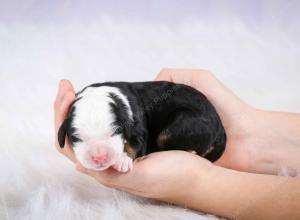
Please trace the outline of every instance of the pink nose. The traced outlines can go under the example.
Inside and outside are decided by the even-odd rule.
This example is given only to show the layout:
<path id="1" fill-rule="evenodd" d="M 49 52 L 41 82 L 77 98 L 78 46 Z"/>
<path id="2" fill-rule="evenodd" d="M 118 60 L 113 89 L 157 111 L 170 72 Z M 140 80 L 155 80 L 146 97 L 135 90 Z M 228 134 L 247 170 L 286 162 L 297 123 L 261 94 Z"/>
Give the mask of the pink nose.
<path id="1" fill-rule="evenodd" d="M 97 164 L 100 164 L 106 162 L 108 157 L 107 153 L 93 153 L 95 154 L 91 155 L 91 159 Z"/>

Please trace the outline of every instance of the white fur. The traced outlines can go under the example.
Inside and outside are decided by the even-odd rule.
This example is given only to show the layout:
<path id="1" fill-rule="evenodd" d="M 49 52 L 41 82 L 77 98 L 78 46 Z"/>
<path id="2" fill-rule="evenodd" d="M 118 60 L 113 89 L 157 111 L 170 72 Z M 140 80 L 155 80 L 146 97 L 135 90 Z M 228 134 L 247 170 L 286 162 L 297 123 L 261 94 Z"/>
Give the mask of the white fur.
<path id="1" fill-rule="evenodd" d="M 115 163 L 113 166 L 114 168 L 120 172 L 125 172 L 129 171 L 133 169 L 133 159 L 128 156 L 126 152 L 124 152 Z"/>
<path id="2" fill-rule="evenodd" d="M 173 26 L 159 22 L 154 24 L 135 20 L 106 18 L 100 19 L 93 17 L 90 22 L 80 22 L 79 13 L 74 13 L 74 21 L 64 11 L 75 6 L 64 0 L 57 12 L 63 21 L 55 22 L 56 17 L 47 15 L 51 22 L 43 22 L 39 18 L 50 10 L 36 10 L 37 5 L 45 6 L 33 1 L 25 7 L 25 0 L 14 5 L 17 9 L 14 14 L 5 7 L 0 7 L 14 19 L 17 15 L 22 17 L 17 23 L 3 23 L 4 19 L 0 19 L 0 132 L 1 136 L 0 151 L 0 220 L 39 220 L 43 219 L 88 220 L 98 219 L 113 220 L 193 220 L 216 219 L 216 217 L 201 214 L 191 210 L 154 202 L 103 187 L 93 179 L 76 172 L 73 163 L 57 152 L 54 146 L 53 117 L 53 103 L 59 79 L 67 78 L 73 81 L 76 90 L 93 82 L 112 81 L 131 81 L 152 80 L 161 68 L 166 66 L 173 67 L 205 68 L 211 71 L 245 101 L 259 108 L 300 112 L 299 91 L 300 73 L 300 44 L 298 7 L 293 6 L 297 15 L 288 20 L 291 11 L 283 6 L 284 13 L 279 12 L 274 14 L 285 16 L 286 21 L 283 26 L 278 25 L 279 18 L 272 17 L 272 22 L 267 22 L 267 17 L 262 11 L 255 23 L 249 25 L 242 20 L 230 16 L 230 11 L 221 10 L 229 15 L 223 19 L 216 13 L 212 14 L 207 7 L 204 14 L 208 14 L 212 20 L 185 19 L 179 12 L 180 22 Z M 22 22 L 30 12 L 35 12 L 34 20 Z M 196 10 L 199 16 L 204 15 Z M 270 10 L 265 13 L 273 14 Z M 282 1 L 285 6 L 287 1 Z"/>
<path id="3" fill-rule="evenodd" d="M 77 158 L 85 168 L 99 170 L 104 170 L 116 163 L 115 169 L 121 172 L 127 172 L 132 166 L 132 161 L 128 156 L 123 154 L 125 140 L 122 139 L 121 135 L 113 135 L 114 131 L 119 128 L 113 127 L 113 123 L 115 120 L 115 115 L 112 113 L 110 103 L 115 101 L 109 96 L 110 92 L 116 95 L 124 102 L 128 109 L 129 118 L 133 121 L 131 108 L 127 98 L 118 88 L 109 86 L 102 86 L 100 87 L 88 87 L 83 92 L 78 95 L 79 100 L 74 103 L 75 110 L 72 125 L 76 130 L 76 136 L 80 138 L 83 142 L 78 142 L 74 144 L 74 151 Z M 97 166 L 89 160 L 86 155 L 94 146 L 88 143 L 91 141 L 97 141 L 101 144 L 106 146 L 114 152 L 115 157 L 107 162 L 100 166 Z"/>
<path id="4" fill-rule="evenodd" d="M 72 124 L 75 128 L 78 128 L 78 135 L 85 141 L 89 139 L 106 139 L 118 128 L 113 128 L 112 125 L 116 117 L 111 113 L 111 108 L 109 105 L 110 101 L 114 103 L 114 100 L 109 97 L 109 93 L 115 94 L 122 99 L 128 108 L 128 112 L 132 121 L 132 111 L 127 98 L 118 88 L 107 86 L 102 86 L 100 87 L 90 87 L 86 89 L 78 96 L 79 100 L 75 103 L 76 108 L 74 120 Z"/>

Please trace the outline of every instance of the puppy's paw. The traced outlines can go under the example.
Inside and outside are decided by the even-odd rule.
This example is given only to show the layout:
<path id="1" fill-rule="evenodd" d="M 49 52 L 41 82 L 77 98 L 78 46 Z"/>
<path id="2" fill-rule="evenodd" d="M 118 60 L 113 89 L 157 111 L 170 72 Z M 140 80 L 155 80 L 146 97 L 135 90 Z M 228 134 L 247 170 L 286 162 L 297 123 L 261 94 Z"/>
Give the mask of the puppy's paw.
<path id="1" fill-rule="evenodd" d="M 120 172 L 123 172 L 124 173 L 129 171 L 132 170 L 133 166 L 133 162 L 132 158 L 131 158 L 127 155 L 128 154 L 124 152 L 119 158 L 113 166 L 113 168 Z"/>

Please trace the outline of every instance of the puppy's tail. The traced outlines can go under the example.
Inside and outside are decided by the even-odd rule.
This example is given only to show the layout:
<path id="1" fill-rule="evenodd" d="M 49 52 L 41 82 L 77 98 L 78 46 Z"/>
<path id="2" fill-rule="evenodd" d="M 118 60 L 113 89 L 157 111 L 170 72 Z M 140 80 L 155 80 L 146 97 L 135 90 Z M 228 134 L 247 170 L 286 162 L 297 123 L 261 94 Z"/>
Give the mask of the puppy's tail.
<path id="1" fill-rule="evenodd" d="M 223 134 L 219 135 L 213 145 L 213 150 L 204 157 L 212 162 L 213 162 L 219 159 L 222 155 L 225 149 L 226 144 L 226 140 L 227 138 L 225 133 L 221 133 Z"/>

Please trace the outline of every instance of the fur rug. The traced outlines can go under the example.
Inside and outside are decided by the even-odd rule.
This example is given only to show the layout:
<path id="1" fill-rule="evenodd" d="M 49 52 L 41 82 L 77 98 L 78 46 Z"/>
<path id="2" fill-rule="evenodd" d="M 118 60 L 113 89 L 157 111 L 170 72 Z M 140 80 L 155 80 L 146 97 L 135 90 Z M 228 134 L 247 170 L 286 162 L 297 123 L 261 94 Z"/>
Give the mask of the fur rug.
<path id="1" fill-rule="evenodd" d="M 73 164 L 57 152 L 53 145 L 53 104 L 58 82 L 61 78 L 71 79 L 77 89 L 94 82 L 121 80 L 132 81 L 152 80 L 162 67 L 184 67 L 209 69 L 245 101 L 259 108 L 289 111 L 300 111 L 300 73 L 300 38 L 295 26 L 273 25 L 263 23 L 258 25 L 247 24 L 237 19 L 221 22 L 204 22 L 194 19 L 174 24 L 127 20 L 108 17 L 102 17 L 89 22 L 32 22 L 24 21 L 0 23 L 0 104 L 0 131 L 1 135 L 0 152 L 0 219 L 121 219 L 173 219 L 216 219 L 216 217 L 199 213 L 194 211 L 140 198 L 121 192 L 103 187 L 92 179 L 76 172 Z"/>

